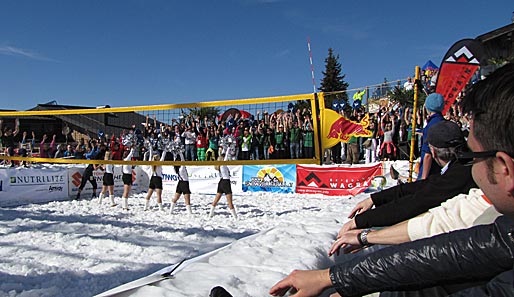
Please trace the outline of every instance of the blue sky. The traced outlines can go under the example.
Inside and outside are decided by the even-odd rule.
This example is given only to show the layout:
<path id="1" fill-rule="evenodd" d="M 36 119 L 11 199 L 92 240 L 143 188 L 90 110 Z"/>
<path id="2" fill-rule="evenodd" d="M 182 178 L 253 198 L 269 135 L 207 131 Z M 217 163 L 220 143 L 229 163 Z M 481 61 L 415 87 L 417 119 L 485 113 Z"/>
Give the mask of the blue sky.
<path id="1" fill-rule="evenodd" d="M 311 93 L 313 89 L 307 40 L 310 36 L 316 83 L 318 88 L 329 46 L 337 54 L 350 89 L 381 83 L 386 78 L 390 81 L 413 75 L 415 65 L 422 66 L 429 58 L 438 66 L 444 54 L 453 43 L 463 38 L 472 38 L 510 23 L 514 5 L 513 0 L 483 1 L 313 1 L 278 0 L 158 1 L 129 0 L 123 1 L 30 1 L 2 0 L 0 7 L 0 109 L 24 110 L 52 100 L 62 104 L 93 106 L 99 105 L 124 106 L 201 102 L 206 101 Z"/>

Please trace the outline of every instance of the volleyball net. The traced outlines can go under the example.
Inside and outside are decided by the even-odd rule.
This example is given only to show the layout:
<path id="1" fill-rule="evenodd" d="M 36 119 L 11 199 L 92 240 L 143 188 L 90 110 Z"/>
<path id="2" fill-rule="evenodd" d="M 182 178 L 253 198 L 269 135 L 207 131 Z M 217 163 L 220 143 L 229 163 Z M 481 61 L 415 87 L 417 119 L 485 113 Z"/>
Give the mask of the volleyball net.
<path id="1" fill-rule="evenodd" d="M 39 105 L 34 109 L 26 111 L 0 111 L 2 123 L 2 143 L 0 159 L 5 163 L 13 162 L 19 163 L 105 164 L 157 165 L 218 165 L 222 164 L 239 165 L 274 164 L 320 164 L 320 148 L 317 97 L 321 94 L 301 94 L 297 95 L 176 104 L 123 107 L 113 107 L 107 106 L 91 107 L 59 105 L 54 102 Z M 107 150 L 127 150 L 134 148 L 135 153 L 131 161 L 124 161 L 119 159 L 107 160 L 94 157 L 89 159 L 85 156 L 101 146 L 105 146 Z M 151 150 L 152 154 L 165 152 L 170 153 L 163 161 L 155 161 L 147 157 Z M 227 161 L 219 161 L 217 156 L 230 146 L 232 157 Z M 173 157 L 180 154 L 184 155 L 184 160 Z"/>

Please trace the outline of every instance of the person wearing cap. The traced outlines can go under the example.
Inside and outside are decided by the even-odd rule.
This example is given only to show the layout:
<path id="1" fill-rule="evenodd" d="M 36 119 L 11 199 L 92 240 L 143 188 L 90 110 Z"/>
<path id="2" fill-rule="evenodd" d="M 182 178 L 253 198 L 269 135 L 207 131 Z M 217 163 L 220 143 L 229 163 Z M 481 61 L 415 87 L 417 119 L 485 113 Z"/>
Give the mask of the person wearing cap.
<path id="1" fill-rule="evenodd" d="M 466 156 L 473 159 L 471 165 L 473 178 L 498 211 L 503 214 L 491 224 L 477 226 L 406 243 L 372 252 L 362 257 L 355 257 L 346 262 L 334 265 L 326 269 L 301 271 L 295 270 L 272 287 L 269 292 L 272 296 L 282 296 L 291 289 L 296 292 L 295 296 L 317 296 L 330 287 L 338 292 L 330 296 L 360 296 L 374 292 L 385 292 L 379 296 L 467 296 L 513 296 L 514 280 L 514 140 L 512 132 L 514 128 L 514 105 L 510 104 L 514 99 L 514 63 L 509 63 L 492 73 L 484 80 L 474 84 L 461 103 L 462 109 L 470 118 L 470 133 L 467 141 L 470 151 Z M 367 238 L 362 236 L 363 244 L 367 245 Z"/>
<path id="2" fill-rule="evenodd" d="M 411 183 L 401 184 L 373 194 L 368 198 L 358 203 L 348 217 L 352 219 L 344 224 L 338 234 L 339 237 L 350 230 L 377 227 L 390 226 L 416 216 L 427 211 L 431 208 L 438 206 L 443 202 L 459 194 L 467 194 L 471 188 L 477 187 L 471 176 L 471 168 L 457 160 L 457 155 L 466 148 L 465 140 L 459 126 L 453 122 L 444 120 L 433 126 L 428 135 L 428 139 L 434 159 L 442 168 L 439 174 L 430 176 L 426 179 Z M 375 208 L 371 209 L 374 204 Z"/>
<path id="3" fill-rule="evenodd" d="M 431 161 L 433 160 L 428 144 L 427 139 L 428 132 L 431 127 L 437 123 L 444 120 L 443 116 L 441 113 L 444 107 L 444 97 L 440 94 L 436 93 L 432 93 L 426 98 L 425 103 L 425 108 L 428 112 L 428 116 L 427 123 L 423 130 L 421 153 L 420 154 L 420 163 L 418 175 L 417 179 L 424 179 L 433 174 L 438 174 L 442 168 L 437 164 Z"/>
<path id="4" fill-rule="evenodd" d="M 389 227 L 376 230 L 353 229 L 340 234 L 329 250 L 329 255 L 338 254 L 341 247 L 345 253 L 354 252 L 363 248 L 358 239 L 362 232 L 366 232 L 368 244 L 398 244 L 433 236 L 439 234 L 482 224 L 490 224 L 501 214 L 495 210 L 491 203 L 479 188 L 473 188 L 467 193 L 459 194 L 422 214 Z M 452 148 L 454 144 L 461 145 L 463 140 L 457 124 L 449 121 L 443 121 L 435 125 L 428 135 L 428 140 L 435 162 L 442 165 L 447 162 L 440 158 L 446 154 L 460 154 Z M 368 204 L 374 202 L 369 198 Z"/>

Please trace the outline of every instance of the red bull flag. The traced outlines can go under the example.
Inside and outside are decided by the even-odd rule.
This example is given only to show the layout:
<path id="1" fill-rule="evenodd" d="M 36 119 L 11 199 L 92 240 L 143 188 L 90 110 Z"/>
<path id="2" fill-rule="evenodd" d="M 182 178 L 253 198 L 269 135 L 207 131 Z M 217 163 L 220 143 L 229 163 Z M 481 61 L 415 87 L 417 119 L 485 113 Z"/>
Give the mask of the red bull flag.
<path id="1" fill-rule="evenodd" d="M 479 41 L 472 39 L 464 39 L 455 43 L 448 51 L 444 57 L 438 75 L 436 86 L 436 92 L 442 95 L 445 99 L 445 105 L 442 114 L 446 114 L 458 95 L 464 88 L 480 66 L 480 60 L 483 52 L 482 45 Z"/>
<path id="2" fill-rule="evenodd" d="M 323 112 L 322 141 L 323 148 L 328 148 L 333 146 L 339 142 L 347 142 L 352 136 L 359 137 L 368 137 L 372 136 L 372 132 L 366 129 L 369 125 L 369 116 L 368 114 L 359 122 L 354 121 L 347 119 L 336 112 L 326 108 Z"/>

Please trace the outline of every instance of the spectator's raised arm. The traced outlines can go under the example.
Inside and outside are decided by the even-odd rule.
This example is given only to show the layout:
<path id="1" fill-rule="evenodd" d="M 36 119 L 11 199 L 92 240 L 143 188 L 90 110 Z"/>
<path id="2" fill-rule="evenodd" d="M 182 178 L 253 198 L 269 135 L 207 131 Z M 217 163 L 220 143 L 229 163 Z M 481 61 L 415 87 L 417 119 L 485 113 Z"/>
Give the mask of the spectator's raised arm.
<path id="1" fill-rule="evenodd" d="M 19 128 L 20 124 L 19 122 L 19 118 L 16 118 L 15 121 L 15 130 L 13 132 L 13 136 L 16 136 L 19 132 Z"/>

